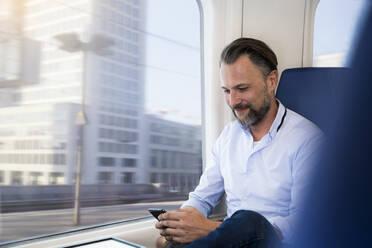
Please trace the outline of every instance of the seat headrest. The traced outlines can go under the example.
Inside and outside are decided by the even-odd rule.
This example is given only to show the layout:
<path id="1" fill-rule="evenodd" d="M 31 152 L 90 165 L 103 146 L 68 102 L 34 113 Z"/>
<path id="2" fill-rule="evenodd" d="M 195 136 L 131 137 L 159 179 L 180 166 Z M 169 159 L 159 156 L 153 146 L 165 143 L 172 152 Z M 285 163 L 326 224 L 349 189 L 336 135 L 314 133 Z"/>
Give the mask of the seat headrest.
<path id="1" fill-rule="evenodd" d="M 329 127 L 329 119 L 334 112 L 333 108 L 342 95 L 344 84 L 342 79 L 345 77 L 349 70 L 348 68 L 339 68 L 332 67 L 328 68 L 301 68 L 287 69 L 282 73 L 276 95 L 279 100 L 288 108 L 302 115 L 316 124 L 324 131 L 326 132 Z"/>

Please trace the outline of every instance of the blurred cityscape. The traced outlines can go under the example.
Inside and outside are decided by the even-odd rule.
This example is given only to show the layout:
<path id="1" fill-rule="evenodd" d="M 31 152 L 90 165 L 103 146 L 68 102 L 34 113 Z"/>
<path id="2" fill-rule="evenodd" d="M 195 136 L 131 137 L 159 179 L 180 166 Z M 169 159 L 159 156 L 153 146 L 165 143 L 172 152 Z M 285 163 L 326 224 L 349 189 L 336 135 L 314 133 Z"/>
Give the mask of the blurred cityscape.
<path id="1" fill-rule="evenodd" d="M 34 189 L 30 195 L 58 198 L 57 192 L 67 191 L 61 188 L 75 183 L 81 145 L 82 149 L 81 184 L 86 185 L 85 192 L 91 187 L 96 194 L 98 185 L 129 185 L 141 185 L 141 187 L 130 187 L 136 196 L 149 191 L 148 185 L 163 189 L 158 192 L 170 192 L 187 193 L 197 185 L 201 173 L 202 163 L 200 126 L 167 120 L 163 114 L 145 112 L 145 91 L 146 27 L 146 1 L 142 0 L 1 0 L 0 5 L 0 185 L 3 205 L 8 201 L 22 201 L 26 199 L 22 194 L 26 187 Z M 108 193 L 103 189 L 102 196 Z"/>

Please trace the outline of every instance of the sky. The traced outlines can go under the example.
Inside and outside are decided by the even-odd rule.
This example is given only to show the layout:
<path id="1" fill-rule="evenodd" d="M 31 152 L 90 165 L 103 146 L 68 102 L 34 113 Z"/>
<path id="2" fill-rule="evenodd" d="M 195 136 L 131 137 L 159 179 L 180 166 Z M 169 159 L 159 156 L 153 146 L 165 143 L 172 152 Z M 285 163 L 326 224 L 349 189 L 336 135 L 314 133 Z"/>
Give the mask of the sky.
<path id="1" fill-rule="evenodd" d="M 200 19 L 198 6 L 195 0 L 147 0 L 146 25 L 146 31 L 167 38 L 165 39 L 148 36 L 146 51 L 147 64 L 157 68 L 146 68 L 146 111 L 156 113 L 162 112 L 164 118 L 195 124 L 201 124 L 201 92 L 199 43 L 200 39 Z M 316 11 L 314 27 L 314 56 L 336 53 L 348 53 L 360 15 L 363 9 L 363 5 L 367 0 L 320 0 Z"/>
<path id="2" fill-rule="evenodd" d="M 157 0 L 155 1 L 147 0 L 147 22 L 146 31 L 167 38 L 163 39 L 147 35 L 146 64 L 157 67 L 155 69 L 147 67 L 146 74 L 146 108 L 148 112 L 165 113 L 163 117 L 169 119 L 192 124 L 201 124 L 201 90 L 200 67 L 200 16 L 198 7 L 196 1 L 188 0 Z"/>
<path id="3" fill-rule="evenodd" d="M 358 22 L 360 19 L 361 13 L 363 10 L 363 6 L 367 0 L 320 0 L 315 14 L 314 33 L 314 56 L 315 56 L 333 53 L 348 53 L 351 46 Z"/>

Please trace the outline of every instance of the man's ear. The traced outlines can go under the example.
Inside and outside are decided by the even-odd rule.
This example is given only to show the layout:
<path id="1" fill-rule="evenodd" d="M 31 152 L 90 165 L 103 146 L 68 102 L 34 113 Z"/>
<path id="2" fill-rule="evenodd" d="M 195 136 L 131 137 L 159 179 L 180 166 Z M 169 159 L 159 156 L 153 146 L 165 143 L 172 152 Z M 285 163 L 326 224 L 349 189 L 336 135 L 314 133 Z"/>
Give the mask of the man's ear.
<path id="1" fill-rule="evenodd" d="M 278 71 L 276 70 L 272 70 L 274 71 L 271 71 L 267 77 L 266 81 L 267 83 L 267 85 L 269 92 L 274 92 L 274 94 L 278 85 L 278 79 L 279 81 L 278 76 L 279 78 L 278 73 Z"/>

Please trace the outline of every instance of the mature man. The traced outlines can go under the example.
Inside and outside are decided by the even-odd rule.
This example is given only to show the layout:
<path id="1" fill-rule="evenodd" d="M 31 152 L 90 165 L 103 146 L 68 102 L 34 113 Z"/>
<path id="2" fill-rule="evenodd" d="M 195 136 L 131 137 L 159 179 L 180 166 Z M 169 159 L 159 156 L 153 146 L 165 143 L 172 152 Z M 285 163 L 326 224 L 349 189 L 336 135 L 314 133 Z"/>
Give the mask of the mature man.
<path id="1" fill-rule="evenodd" d="M 182 205 L 181 209 L 160 215 L 156 228 L 160 229 L 160 233 L 169 243 L 168 248 L 180 243 L 188 248 L 201 247 L 274 247 L 280 244 L 290 242 L 297 216 L 301 208 L 302 198 L 307 188 L 309 175 L 312 170 L 314 156 L 322 140 L 322 133 L 315 124 L 282 105 L 275 97 L 275 92 L 278 82 L 277 59 L 273 51 L 263 41 L 247 38 L 240 38 L 228 45 L 221 54 L 220 75 L 226 102 L 231 108 L 236 120 L 226 126 L 217 140 L 212 151 L 212 161 L 208 163 L 197 187 L 189 196 L 189 200 Z M 226 193 L 227 217 L 223 222 L 215 222 L 206 218 L 217 204 L 224 193 Z"/>

